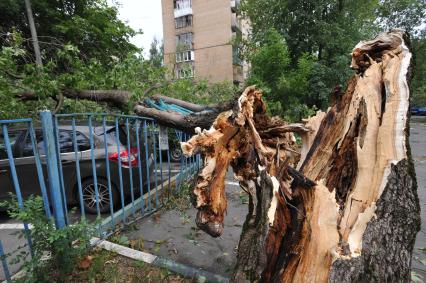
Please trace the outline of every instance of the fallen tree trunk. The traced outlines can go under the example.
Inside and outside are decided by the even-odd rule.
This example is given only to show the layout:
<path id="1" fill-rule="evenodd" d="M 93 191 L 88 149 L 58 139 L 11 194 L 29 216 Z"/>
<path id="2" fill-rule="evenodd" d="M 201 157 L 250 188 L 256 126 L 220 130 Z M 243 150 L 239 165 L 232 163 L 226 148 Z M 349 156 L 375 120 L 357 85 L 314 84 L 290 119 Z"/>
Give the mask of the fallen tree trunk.
<path id="1" fill-rule="evenodd" d="M 174 104 L 185 108 L 194 112 L 187 115 L 173 111 L 166 111 L 158 110 L 147 105 L 142 101 L 137 102 L 133 107 L 131 104 L 131 99 L 132 93 L 127 91 L 113 90 L 81 90 L 77 91 L 72 89 L 66 88 L 61 91 L 59 97 L 52 97 L 57 103 L 54 112 L 59 112 L 63 104 L 64 97 L 72 99 L 79 99 L 92 101 L 100 103 L 105 103 L 112 107 L 120 109 L 123 111 L 132 107 L 136 115 L 155 119 L 161 125 L 178 129 L 188 133 L 194 134 L 194 129 L 198 127 L 204 129 L 209 128 L 219 114 L 230 109 L 234 106 L 235 100 L 232 100 L 211 105 L 200 105 L 191 103 L 174 98 L 158 95 L 154 95 L 151 99 L 158 100 L 162 100 L 165 102 Z M 23 101 L 34 101 L 39 99 L 36 93 L 29 91 L 17 93 L 15 97 Z M 149 92 L 157 88 L 158 84 L 146 89 L 144 96 L 146 98 Z"/>
<path id="2" fill-rule="evenodd" d="M 224 103 L 219 103 L 215 105 L 205 106 L 198 105 L 198 107 L 191 103 L 194 107 L 186 109 L 200 109 L 201 111 L 192 113 L 187 115 L 172 111 L 165 111 L 159 110 L 149 107 L 142 102 L 134 107 L 134 111 L 137 115 L 147 117 L 153 118 L 160 124 L 169 127 L 175 128 L 193 134 L 196 127 L 204 129 L 209 128 L 221 112 L 231 109 L 233 107 L 234 101 Z M 183 103 L 183 101 L 176 99 L 169 99 L 167 101 L 183 107 L 188 106 L 188 103 Z"/>
<path id="3" fill-rule="evenodd" d="M 268 118 L 261 92 L 252 87 L 247 88 L 232 111 L 221 113 L 208 131 L 200 131 L 181 147 L 187 156 L 201 151 L 205 157 L 205 165 L 198 176 L 194 191 L 198 212 L 196 222 L 199 228 L 216 237 L 223 233 L 223 222 L 226 212 L 226 202 L 224 181 L 228 165 L 232 167 L 240 186 L 249 196 L 249 210 L 240 239 L 237 261 L 232 280 L 240 282 L 409 282 L 412 250 L 420 221 L 415 175 L 408 145 L 409 83 L 411 76 L 411 55 L 406 34 L 400 30 L 393 30 L 370 41 L 360 42 L 353 51 L 351 67 L 358 73 L 350 79 L 346 93 L 333 92 L 333 104 L 326 113 L 320 113 L 305 122 L 304 130 L 298 130 L 304 142 L 296 176 L 293 167 L 299 158 L 294 154 L 296 148 L 292 131 L 297 129 L 276 118 Z"/>

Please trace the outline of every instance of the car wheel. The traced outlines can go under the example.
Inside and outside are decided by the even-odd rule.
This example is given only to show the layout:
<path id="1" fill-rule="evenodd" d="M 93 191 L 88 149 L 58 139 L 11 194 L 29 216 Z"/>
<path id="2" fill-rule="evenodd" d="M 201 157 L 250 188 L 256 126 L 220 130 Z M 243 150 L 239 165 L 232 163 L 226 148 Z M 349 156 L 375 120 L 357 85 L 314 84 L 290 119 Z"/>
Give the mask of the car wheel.
<path id="1" fill-rule="evenodd" d="M 170 151 L 170 157 L 172 162 L 180 162 L 182 157 L 182 152 L 180 148 L 175 148 Z"/>
<path id="2" fill-rule="evenodd" d="M 93 178 L 84 181 L 82 184 L 83 203 L 85 211 L 90 214 L 97 214 L 96 195 L 94 180 Z M 110 205 L 111 201 L 109 193 L 107 181 L 99 178 L 97 182 L 99 205 L 99 213 L 106 213 L 110 211 Z M 114 208 L 117 205 L 118 201 L 118 195 L 116 190 L 112 185 L 111 189 L 112 195 L 112 204 Z"/>

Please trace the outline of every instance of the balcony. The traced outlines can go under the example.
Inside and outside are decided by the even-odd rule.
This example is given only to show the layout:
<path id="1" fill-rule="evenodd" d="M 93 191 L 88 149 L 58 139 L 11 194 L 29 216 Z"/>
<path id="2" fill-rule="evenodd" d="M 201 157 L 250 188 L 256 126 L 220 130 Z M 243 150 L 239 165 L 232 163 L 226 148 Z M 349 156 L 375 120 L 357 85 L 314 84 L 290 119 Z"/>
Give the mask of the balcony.
<path id="1" fill-rule="evenodd" d="M 176 52 L 176 63 L 188 62 L 193 61 L 195 60 L 195 56 L 194 51 L 190 50 L 186 51 L 180 52 Z"/>
<path id="2" fill-rule="evenodd" d="M 184 33 L 176 35 L 176 50 L 178 51 L 182 51 L 191 50 L 194 48 L 193 39 L 193 34 L 191 33 Z"/>
<path id="3" fill-rule="evenodd" d="M 188 15 L 192 15 L 192 1 L 190 0 L 175 0 L 174 5 L 174 17 L 177 18 L 182 17 Z"/>

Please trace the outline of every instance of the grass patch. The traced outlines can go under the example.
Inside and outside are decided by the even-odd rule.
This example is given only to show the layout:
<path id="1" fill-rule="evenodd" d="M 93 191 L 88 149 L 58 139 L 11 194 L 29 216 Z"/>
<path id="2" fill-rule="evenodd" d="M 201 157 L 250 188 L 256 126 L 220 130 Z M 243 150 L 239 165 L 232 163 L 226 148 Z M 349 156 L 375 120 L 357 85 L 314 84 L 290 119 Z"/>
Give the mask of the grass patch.
<path id="1" fill-rule="evenodd" d="M 176 210 L 181 213 L 183 213 L 187 210 L 192 207 L 192 192 L 193 186 L 191 185 L 192 181 L 188 180 L 190 181 L 188 181 L 181 185 L 180 189 L 174 193 L 171 194 L 169 198 L 165 202 L 163 207 L 162 210 Z"/>
<path id="2" fill-rule="evenodd" d="M 131 282 L 162 282 L 179 283 L 196 282 L 190 279 L 186 279 L 166 269 L 158 268 L 144 262 L 130 259 L 105 250 L 95 249 L 90 255 L 91 259 L 89 267 L 83 269 L 81 266 L 75 268 L 73 273 L 68 278 L 67 282 L 74 283 L 91 283 L 104 282 L 108 283 Z"/>

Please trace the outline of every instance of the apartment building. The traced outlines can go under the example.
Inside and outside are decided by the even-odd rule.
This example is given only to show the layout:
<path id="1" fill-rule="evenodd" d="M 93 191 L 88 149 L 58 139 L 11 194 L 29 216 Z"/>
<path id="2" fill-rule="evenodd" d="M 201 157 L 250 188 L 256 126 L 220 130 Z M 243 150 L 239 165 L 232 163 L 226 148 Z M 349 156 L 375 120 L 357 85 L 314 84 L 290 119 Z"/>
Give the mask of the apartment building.
<path id="1" fill-rule="evenodd" d="M 164 63 L 174 78 L 186 78 L 193 77 L 197 80 L 206 79 L 213 83 L 225 81 L 231 81 L 238 84 L 244 80 L 243 63 L 238 57 L 235 49 L 232 45 L 232 39 L 237 33 L 246 32 L 241 30 L 241 21 L 237 13 L 238 1 L 224 0 L 162 0 L 163 33 L 164 43 Z"/>

